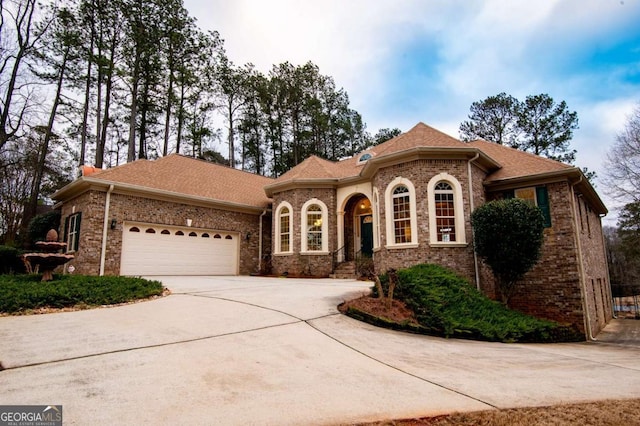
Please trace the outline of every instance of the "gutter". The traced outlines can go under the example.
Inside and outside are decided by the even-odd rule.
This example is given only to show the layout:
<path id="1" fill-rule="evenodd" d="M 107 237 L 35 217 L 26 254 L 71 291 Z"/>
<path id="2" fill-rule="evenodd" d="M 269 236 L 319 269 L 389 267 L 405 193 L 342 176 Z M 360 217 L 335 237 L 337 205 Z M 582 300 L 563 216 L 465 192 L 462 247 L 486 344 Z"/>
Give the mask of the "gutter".
<path id="1" fill-rule="evenodd" d="M 469 191 L 470 213 L 471 216 L 475 208 L 474 203 L 473 190 L 472 183 L 473 185 L 472 174 L 472 163 L 479 158 L 480 154 L 478 151 L 473 158 L 468 161 L 468 185 Z M 475 233 L 472 225 L 472 232 L 474 264 L 476 283 L 477 288 L 480 292 L 480 275 L 479 270 L 478 257 L 475 248 Z"/>
<path id="2" fill-rule="evenodd" d="M 264 205 L 252 205 L 235 202 L 214 199 L 202 196 L 192 195 L 152 188 L 89 177 L 82 177 L 54 193 L 52 197 L 55 200 L 65 199 L 92 189 L 107 188 L 117 185 L 118 193 L 138 196 L 165 201 L 176 202 L 180 202 L 186 204 L 197 205 L 210 208 L 220 208 L 228 210 L 232 210 L 243 213 L 256 214 L 260 213 L 264 210 Z M 270 202 L 270 200 L 265 200 L 265 202 Z M 59 201 L 56 205 L 61 205 Z"/>
<path id="3" fill-rule="evenodd" d="M 106 256 L 107 238 L 109 219 L 110 200 L 111 194 L 115 187 L 115 185 L 111 184 L 106 194 L 106 195 L 103 224 L 102 241 L 100 261 L 100 265 L 99 276 L 103 276 L 104 274 Z"/>
<path id="4" fill-rule="evenodd" d="M 583 177 L 581 176 L 579 180 L 571 185 L 571 193 L 572 207 L 574 219 L 574 224 L 576 232 L 576 244 L 578 253 L 579 263 L 578 261 L 579 271 L 581 296 L 584 312 L 585 310 L 586 325 L 585 329 L 587 333 L 587 337 L 593 341 L 597 340 L 592 334 L 590 313 L 587 304 L 587 295 L 585 274 L 582 260 L 582 249 L 579 232 L 580 228 L 578 221 L 578 214 L 576 209 L 575 196 L 575 187 L 582 182 Z"/>

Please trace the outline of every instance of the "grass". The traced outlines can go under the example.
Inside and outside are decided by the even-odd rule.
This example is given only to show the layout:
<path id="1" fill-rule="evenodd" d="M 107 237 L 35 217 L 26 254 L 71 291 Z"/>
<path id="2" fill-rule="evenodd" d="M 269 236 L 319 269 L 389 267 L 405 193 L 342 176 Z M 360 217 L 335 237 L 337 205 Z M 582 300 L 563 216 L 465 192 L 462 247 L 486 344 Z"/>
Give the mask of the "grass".
<path id="1" fill-rule="evenodd" d="M 465 280 L 450 270 L 437 265 L 424 264 L 397 271 L 398 281 L 395 291 L 394 297 L 403 302 L 413 311 L 418 322 L 426 333 L 450 337 L 507 342 L 548 342 L 584 340 L 583 336 L 573 328 L 510 310 L 500 303 L 489 299 Z M 382 276 L 381 281 L 386 293 L 388 285 L 388 276 Z"/>
<path id="2" fill-rule="evenodd" d="M 429 418 L 396 420 L 363 424 L 359 426 L 448 426 L 471 425 L 498 426 L 559 426 L 588 425 L 601 426 L 640 425 L 640 399 L 631 399 L 627 400 L 610 400 L 586 403 L 557 405 L 548 407 L 539 407 L 495 410 L 453 414 Z"/>
<path id="3" fill-rule="evenodd" d="M 27 313 L 34 310 L 53 308 L 89 307 L 122 303 L 161 295 L 163 291 L 162 283 L 138 278 L 110 276 L 55 275 L 53 281 L 41 282 L 40 275 L 0 275 L 0 313 L 9 314 Z"/>

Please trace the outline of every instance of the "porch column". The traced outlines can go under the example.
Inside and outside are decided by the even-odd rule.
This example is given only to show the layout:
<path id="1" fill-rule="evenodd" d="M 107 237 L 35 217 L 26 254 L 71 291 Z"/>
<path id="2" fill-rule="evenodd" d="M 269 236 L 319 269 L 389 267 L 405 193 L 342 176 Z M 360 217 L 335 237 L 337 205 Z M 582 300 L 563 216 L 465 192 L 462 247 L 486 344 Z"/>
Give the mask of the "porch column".
<path id="1" fill-rule="evenodd" d="M 344 239 L 344 217 L 345 211 L 337 211 L 337 245 L 336 250 L 343 248 L 345 244 Z M 338 254 L 337 259 L 338 262 L 344 262 L 345 258 L 345 251 L 341 250 Z"/>

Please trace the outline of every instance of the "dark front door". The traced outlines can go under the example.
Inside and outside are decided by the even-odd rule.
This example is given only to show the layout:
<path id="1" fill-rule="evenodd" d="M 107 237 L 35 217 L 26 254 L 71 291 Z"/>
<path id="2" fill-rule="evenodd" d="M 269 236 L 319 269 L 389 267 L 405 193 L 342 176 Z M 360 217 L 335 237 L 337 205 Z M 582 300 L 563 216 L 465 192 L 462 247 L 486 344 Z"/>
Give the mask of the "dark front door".
<path id="1" fill-rule="evenodd" d="M 373 248 L 373 219 L 371 215 L 367 215 L 365 216 L 360 216 L 361 243 L 361 254 L 368 256 L 372 256 Z"/>

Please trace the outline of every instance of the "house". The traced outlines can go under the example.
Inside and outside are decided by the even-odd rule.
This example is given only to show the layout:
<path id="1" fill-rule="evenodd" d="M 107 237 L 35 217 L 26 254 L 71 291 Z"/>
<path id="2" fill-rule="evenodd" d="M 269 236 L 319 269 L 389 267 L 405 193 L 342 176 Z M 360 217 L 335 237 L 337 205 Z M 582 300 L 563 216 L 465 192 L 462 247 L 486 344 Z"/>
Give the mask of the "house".
<path id="1" fill-rule="evenodd" d="M 462 142 L 420 122 L 408 132 L 346 160 L 333 162 L 312 156 L 275 180 L 173 154 L 155 161 L 141 160 L 82 177 L 53 194 L 62 212 L 65 238 L 76 255 L 75 269 L 90 274 L 156 275 L 177 274 L 257 274 L 268 267 L 276 274 L 329 276 L 339 264 L 370 255 L 377 271 L 405 267 L 424 262 L 436 263 L 452 268 L 491 297 L 498 296 L 491 272 L 474 253 L 470 216 L 475 207 L 491 200 L 509 197 L 523 198 L 541 207 L 546 223 L 542 260 L 526 275 L 510 305 L 527 313 L 576 325 L 587 336 L 595 336 L 612 317 L 612 304 L 601 219 L 608 212 L 597 193 L 578 168 L 486 141 Z"/>

